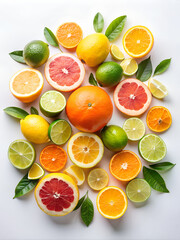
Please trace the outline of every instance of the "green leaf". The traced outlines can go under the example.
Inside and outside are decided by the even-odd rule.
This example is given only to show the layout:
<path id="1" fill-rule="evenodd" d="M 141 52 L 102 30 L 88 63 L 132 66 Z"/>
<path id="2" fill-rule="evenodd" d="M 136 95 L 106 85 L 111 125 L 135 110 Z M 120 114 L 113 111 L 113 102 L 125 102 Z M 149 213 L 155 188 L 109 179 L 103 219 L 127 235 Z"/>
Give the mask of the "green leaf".
<path id="1" fill-rule="evenodd" d="M 10 53 L 9 52 L 10 57 L 17 62 L 21 63 L 26 64 L 26 63 L 23 56 L 23 51 L 21 50 L 16 50 L 18 51 L 14 51 Z"/>
<path id="2" fill-rule="evenodd" d="M 38 110 L 34 107 L 32 106 L 30 109 L 31 114 L 34 114 L 39 115 L 39 114 Z"/>
<path id="3" fill-rule="evenodd" d="M 136 78 L 143 82 L 147 80 L 151 77 L 152 73 L 152 65 L 150 57 L 146 59 L 141 62 L 138 66 L 138 70 L 136 74 Z"/>
<path id="4" fill-rule="evenodd" d="M 49 28 L 45 27 L 44 30 L 44 35 L 46 39 L 49 44 L 55 47 L 57 47 L 61 50 L 60 51 L 62 50 L 60 49 L 58 41 L 55 35 L 54 34 Z"/>
<path id="5" fill-rule="evenodd" d="M 94 29 L 97 33 L 101 33 L 104 27 L 104 20 L 102 15 L 100 15 L 102 14 L 98 12 L 95 16 L 93 22 Z"/>
<path id="6" fill-rule="evenodd" d="M 112 41 L 118 38 L 118 37 L 122 31 L 124 27 L 126 20 L 127 16 L 125 15 L 123 16 L 121 16 L 112 21 L 106 30 L 105 35 L 108 37 L 109 41 Z"/>
<path id="7" fill-rule="evenodd" d="M 91 73 L 90 72 L 89 81 L 89 82 L 91 85 L 98 86 L 96 79 L 95 79 L 93 74 Z"/>
<path id="8" fill-rule="evenodd" d="M 13 118 L 23 119 L 28 115 L 29 115 L 26 111 L 20 108 L 16 107 L 8 107 L 3 110 L 9 115 L 15 117 Z"/>
<path id="9" fill-rule="evenodd" d="M 13 199 L 24 195 L 31 191 L 37 184 L 38 182 L 38 180 L 32 180 L 28 179 L 28 174 L 26 174 L 20 181 L 16 187 L 15 190 L 15 194 L 13 198 Z"/>
<path id="10" fill-rule="evenodd" d="M 156 170 L 162 171 L 166 171 L 169 170 L 175 166 L 177 164 L 174 164 L 170 162 L 164 162 L 160 163 L 149 165 L 150 167 Z"/>
<path id="11" fill-rule="evenodd" d="M 157 75 L 161 74 L 167 70 L 171 62 L 171 57 L 170 59 L 166 59 L 160 62 L 160 63 L 156 68 L 154 72 L 154 76 Z"/>
<path id="12" fill-rule="evenodd" d="M 87 197 L 82 204 L 81 211 L 81 217 L 86 226 L 90 226 L 88 225 L 92 222 L 94 214 L 94 209 L 93 204 L 89 197 L 88 198 L 88 194 Z"/>
<path id="13" fill-rule="evenodd" d="M 154 170 L 152 170 L 144 166 L 143 169 L 143 174 L 145 179 L 149 184 L 152 188 L 160 192 L 164 192 L 167 193 L 170 191 L 167 188 L 164 180 L 158 172 Z"/>
<path id="14" fill-rule="evenodd" d="M 81 198 L 79 199 L 78 203 L 74 209 L 73 211 L 74 211 L 80 208 L 82 204 L 83 203 L 86 196 L 86 194 Z"/>

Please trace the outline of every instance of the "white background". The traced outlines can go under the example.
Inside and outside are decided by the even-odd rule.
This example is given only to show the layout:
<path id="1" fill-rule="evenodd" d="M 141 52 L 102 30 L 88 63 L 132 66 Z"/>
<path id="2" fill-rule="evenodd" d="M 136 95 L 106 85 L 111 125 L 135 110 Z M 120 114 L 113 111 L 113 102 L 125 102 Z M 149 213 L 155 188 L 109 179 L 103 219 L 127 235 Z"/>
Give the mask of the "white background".
<path id="1" fill-rule="evenodd" d="M 180 0 L 152 0 L 148 1 L 140 0 L 111 0 L 107 1 L 93 0 L 88 1 L 72 0 L 16 1 L 0 0 L 0 99 L 0 117 L 1 121 L 0 128 L 1 137 L 0 184 L 1 193 L 0 198 L 0 239 L 105 239 L 180 239 L 180 189 L 179 185 L 180 173 L 179 159 L 180 107 L 180 81 L 179 77 L 180 65 L 180 35 L 179 31 L 180 15 Z M 15 62 L 9 57 L 8 53 L 15 50 L 20 50 L 31 40 L 40 39 L 44 41 L 43 30 L 45 26 L 50 28 L 54 33 L 58 26 L 66 21 L 76 21 L 82 28 L 85 36 L 94 32 L 92 23 L 94 16 L 99 10 L 105 18 L 105 29 L 114 18 L 126 14 L 127 22 L 120 38 L 116 42 L 123 51 L 122 37 L 126 30 L 135 25 L 145 25 L 152 31 L 155 41 L 151 56 L 154 69 L 160 61 L 166 58 L 172 58 L 172 63 L 167 72 L 156 77 L 167 86 L 169 93 L 168 97 L 163 101 L 153 99 L 151 106 L 158 105 L 166 106 L 172 112 L 173 122 L 171 128 L 161 135 L 167 145 L 168 150 L 164 161 L 170 161 L 177 164 L 173 169 L 163 175 L 170 193 L 159 193 L 152 190 L 152 195 L 144 206 L 136 206 L 130 202 L 126 214 L 119 220 L 105 220 L 97 211 L 95 201 L 97 193 L 90 190 L 89 195 L 94 203 L 95 212 L 92 224 L 88 228 L 81 222 L 79 210 L 60 218 L 48 216 L 39 209 L 36 203 L 32 192 L 20 199 L 12 199 L 15 187 L 24 174 L 13 167 L 9 162 L 7 155 L 8 146 L 12 141 L 23 137 L 20 131 L 19 122 L 4 113 L 3 108 L 10 106 L 19 106 L 29 111 L 31 105 L 38 107 L 39 98 L 31 104 L 23 104 L 14 98 L 9 91 L 9 80 L 14 73 L 25 66 Z M 124 118 L 114 107 L 114 115 L 109 123 L 123 126 Z M 105 156 L 99 165 L 108 171 L 108 163 L 113 153 L 105 149 Z M 109 185 L 116 185 L 124 189 L 123 184 L 110 176 Z M 137 144 L 128 143 L 126 149 L 132 150 L 138 154 Z M 85 183 L 80 189 L 81 197 L 86 191 L 88 187 Z M 88 77 L 92 69 L 86 68 L 87 75 L 84 84 L 88 84 Z M 50 55 L 57 53 L 58 49 L 50 47 Z M 43 146 L 36 146 L 37 152 L 37 163 L 38 161 L 39 153 Z M 44 91 L 51 88 L 45 81 Z M 142 118 L 145 123 L 146 112 Z M 148 165 L 143 159 L 143 165 Z M 43 71 L 44 66 L 38 69 Z M 69 159 L 67 166 L 71 164 Z M 65 117 L 64 112 L 61 117 Z"/>

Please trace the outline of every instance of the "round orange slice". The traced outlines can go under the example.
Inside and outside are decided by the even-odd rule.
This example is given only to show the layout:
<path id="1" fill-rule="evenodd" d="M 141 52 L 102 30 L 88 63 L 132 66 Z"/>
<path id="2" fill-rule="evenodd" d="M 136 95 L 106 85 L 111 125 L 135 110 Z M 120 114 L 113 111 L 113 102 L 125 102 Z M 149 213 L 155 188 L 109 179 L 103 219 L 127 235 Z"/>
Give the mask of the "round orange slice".
<path id="1" fill-rule="evenodd" d="M 167 130 L 171 125 L 172 121 L 172 117 L 170 111 L 166 108 L 162 106 L 155 106 L 150 109 L 147 115 L 146 121 L 149 128 L 151 130 L 155 132 L 162 132 Z"/>
<path id="2" fill-rule="evenodd" d="M 117 179 L 121 181 L 129 181 L 133 179 L 138 175 L 141 170 L 142 166 L 141 162 L 139 158 L 134 152 L 128 150 L 124 150 L 114 155 L 111 160 L 109 166 L 110 171 L 113 176 Z"/>
<path id="3" fill-rule="evenodd" d="M 10 85 L 9 85 L 11 93 L 19 100 L 25 103 L 33 102 L 41 93 L 43 86 L 44 82 L 43 77 L 40 71 L 33 69 L 27 68 L 25 68 L 21 70 L 14 74 L 10 81 Z"/>
<path id="4" fill-rule="evenodd" d="M 150 30 L 147 28 L 143 26 L 135 26 L 131 28 L 125 33 L 125 34 L 123 38 L 123 46 L 128 55 L 135 58 L 139 58 L 143 57 L 148 54 L 151 50 L 153 46 L 154 40 L 153 36 Z"/>

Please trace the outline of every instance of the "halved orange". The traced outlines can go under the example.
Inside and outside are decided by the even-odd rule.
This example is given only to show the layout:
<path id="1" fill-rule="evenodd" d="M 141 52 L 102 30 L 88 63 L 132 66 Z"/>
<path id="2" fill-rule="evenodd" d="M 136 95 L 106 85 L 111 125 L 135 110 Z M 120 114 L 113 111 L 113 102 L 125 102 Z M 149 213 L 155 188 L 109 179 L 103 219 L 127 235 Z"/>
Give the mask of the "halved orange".
<path id="1" fill-rule="evenodd" d="M 167 130 L 171 125 L 172 121 L 172 117 L 170 111 L 166 108 L 162 106 L 155 106 L 150 109 L 147 115 L 146 121 L 148 126 L 150 129 L 151 130 L 155 132 L 162 132 Z"/>
<path id="2" fill-rule="evenodd" d="M 48 171 L 51 172 L 57 172 L 61 170 L 65 165 L 67 161 L 67 155 L 64 149 L 59 146 L 52 144 L 47 146 L 41 151 L 40 156 L 40 162 L 43 168 Z"/>
<path id="3" fill-rule="evenodd" d="M 77 46 L 81 40 L 83 36 L 83 33 L 81 27 L 76 23 L 72 22 L 68 22 L 59 26 L 56 32 L 56 36 L 59 43 L 59 44 L 68 49 L 72 49 L 76 47 L 78 47 Z"/>
<path id="4" fill-rule="evenodd" d="M 128 55 L 135 58 L 139 58 L 143 57 L 148 54 L 151 50 L 153 46 L 154 40 L 153 36 L 150 30 L 147 28 L 143 26 L 135 26 L 131 28 L 125 33 L 125 34 L 123 38 L 123 46 Z"/>
<path id="5" fill-rule="evenodd" d="M 43 77 L 40 71 L 33 69 L 29 68 L 25 68 L 19 71 L 14 74 L 10 81 L 10 85 L 9 85 L 11 93 L 19 100 L 25 103 L 28 103 L 34 101 L 41 93 L 43 86 L 44 82 Z"/>
<path id="6" fill-rule="evenodd" d="M 123 181 L 129 181 L 133 179 L 138 175 L 141 170 L 142 166 L 141 162 L 139 158 L 134 152 L 128 150 L 124 150 L 120 152 L 119 152 L 113 156 L 110 162 L 109 167 L 111 174 L 117 179 Z"/>

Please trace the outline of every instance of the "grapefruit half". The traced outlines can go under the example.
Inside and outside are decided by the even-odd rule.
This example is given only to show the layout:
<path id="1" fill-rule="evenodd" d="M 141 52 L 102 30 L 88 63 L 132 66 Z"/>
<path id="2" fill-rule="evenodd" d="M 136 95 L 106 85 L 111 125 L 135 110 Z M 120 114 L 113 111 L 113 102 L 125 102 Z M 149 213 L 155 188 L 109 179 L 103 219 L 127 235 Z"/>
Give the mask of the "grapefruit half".
<path id="1" fill-rule="evenodd" d="M 114 92 L 114 102 L 117 108 L 123 113 L 129 116 L 138 116 L 144 113 L 148 108 L 151 102 L 152 98 L 152 97 L 151 93 L 149 89 L 145 84 L 140 81 L 136 79 L 130 78 L 131 79 L 126 79 L 120 82 L 117 86 Z"/>
<path id="2" fill-rule="evenodd" d="M 85 70 L 83 65 L 81 61 L 73 55 L 68 53 L 58 53 L 60 54 L 56 54 L 50 58 L 47 62 L 45 66 L 45 76 L 48 82 L 51 86 L 57 90 L 65 92 L 73 91 L 81 85 L 84 79 L 85 75 Z"/>

